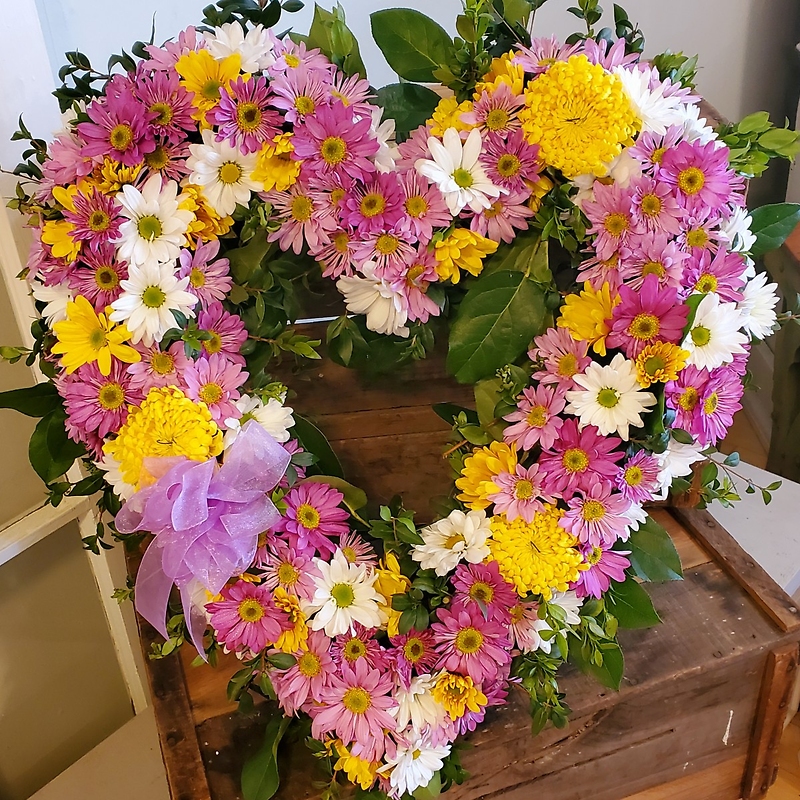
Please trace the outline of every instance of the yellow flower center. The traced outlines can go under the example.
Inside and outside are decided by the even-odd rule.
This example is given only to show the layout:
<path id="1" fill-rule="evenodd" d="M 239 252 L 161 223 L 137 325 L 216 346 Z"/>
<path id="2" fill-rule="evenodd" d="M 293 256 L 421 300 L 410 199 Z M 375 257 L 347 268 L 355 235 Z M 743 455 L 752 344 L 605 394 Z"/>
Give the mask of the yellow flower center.
<path id="1" fill-rule="evenodd" d="M 311 217 L 313 209 L 313 204 L 310 197 L 299 195 L 293 198 L 291 205 L 290 212 L 293 219 L 298 222 L 303 222 L 308 221 Z"/>
<path id="2" fill-rule="evenodd" d="M 457 186 L 463 189 L 471 187 L 474 183 L 474 179 L 471 173 L 466 169 L 460 167 L 455 169 L 452 175 L 453 179 Z"/>
<path id="3" fill-rule="evenodd" d="M 239 618 L 246 623 L 254 623 L 259 621 L 264 615 L 264 609 L 260 602 L 253 598 L 247 598 L 239 603 L 237 610 Z"/>
<path id="4" fill-rule="evenodd" d="M 213 78 L 210 78 L 204 82 L 200 90 L 201 95 L 207 100 L 212 101 L 216 101 L 219 99 L 220 95 L 221 82 Z"/>
<path id="5" fill-rule="evenodd" d="M 285 54 L 284 58 L 286 65 L 293 69 L 297 68 L 301 63 L 300 58 L 293 54 Z"/>
<path id="6" fill-rule="evenodd" d="M 115 410 L 121 407 L 125 400 L 124 390 L 119 383 L 105 383 L 100 389 L 98 393 L 98 401 L 102 408 L 109 410 Z"/>
<path id="7" fill-rule="evenodd" d="M 588 500 L 583 504 L 582 511 L 582 516 L 585 521 L 590 522 L 594 522 L 602 519 L 606 514 L 605 506 L 600 502 L 596 500 Z"/>
<path id="8" fill-rule="evenodd" d="M 692 329 L 690 334 L 693 342 L 696 346 L 700 347 L 708 345 L 711 340 L 711 333 L 710 329 L 704 326 L 698 325 Z"/>
<path id="9" fill-rule="evenodd" d="M 597 547 L 593 547 L 591 552 L 585 556 L 586 563 L 591 566 L 595 566 L 602 558 L 603 553 L 602 549 Z"/>
<path id="10" fill-rule="evenodd" d="M 426 269 L 425 265 L 417 264 L 409 269 L 406 275 L 406 283 L 409 285 L 415 285 L 416 281 L 422 276 Z"/>
<path id="11" fill-rule="evenodd" d="M 150 365 L 153 372 L 160 375 L 166 375 L 172 373 L 174 370 L 174 358 L 171 354 L 163 352 L 158 352 L 153 355 L 150 360 Z"/>
<path id="12" fill-rule="evenodd" d="M 463 534 L 459 533 L 455 533 L 450 536 L 445 540 L 444 545 L 445 548 L 451 550 L 459 543 L 464 543 L 465 541 Z"/>
<path id="13" fill-rule="evenodd" d="M 124 152 L 129 149 L 133 141 L 133 130 L 128 124 L 120 123 L 113 127 L 109 136 L 109 140 L 112 148 L 120 152 Z"/>
<path id="14" fill-rule="evenodd" d="M 660 322 L 658 317 L 649 313 L 641 313 L 636 315 L 630 324 L 627 331 L 630 336 L 640 340 L 648 340 L 658 335 L 660 330 Z"/>
<path id="15" fill-rule="evenodd" d="M 346 608 L 354 604 L 355 598 L 355 594 L 352 586 L 346 583 L 338 583 L 333 585 L 330 591 L 331 596 L 336 604 L 338 608 Z"/>
<path id="16" fill-rule="evenodd" d="M 696 247 L 700 248 L 705 247 L 708 243 L 710 237 L 703 227 L 688 231 L 686 237 L 686 242 L 689 247 Z"/>
<path id="17" fill-rule="evenodd" d="M 715 275 L 706 273 L 701 276 L 696 283 L 695 286 L 696 291 L 703 293 L 716 292 L 718 285 L 718 281 Z"/>
<path id="18" fill-rule="evenodd" d="M 589 460 L 588 456 L 584 450 L 579 448 L 568 448 L 562 456 L 562 465 L 571 473 L 583 472 L 589 467 Z"/>
<path id="19" fill-rule="evenodd" d="M 382 233 L 376 241 L 375 248 L 381 255 L 390 255 L 396 252 L 399 246 L 400 242 L 398 238 L 388 233 Z"/>
<path id="20" fill-rule="evenodd" d="M 363 216 L 367 218 L 371 218 L 384 212 L 386 205 L 386 200 L 382 194 L 374 193 L 367 193 L 362 199 L 360 203 L 360 211 Z"/>
<path id="21" fill-rule="evenodd" d="M 140 236 L 145 240 L 152 241 L 162 235 L 162 224 L 158 217 L 151 215 L 140 217 L 137 223 L 137 229 Z"/>
<path id="22" fill-rule="evenodd" d="M 319 512 L 314 507 L 307 503 L 302 503 L 297 509 L 296 513 L 298 522 L 306 528 L 311 530 L 315 529 L 319 526 L 321 518 Z"/>
<path id="23" fill-rule="evenodd" d="M 617 211 L 606 216 L 603 224 L 606 231 L 613 237 L 618 237 L 629 228 L 629 222 L 627 216 Z"/>
<path id="24" fill-rule="evenodd" d="M 514 488 L 514 495 L 516 499 L 525 500 L 532 498 L 534 495 L 533 484 L 528 479 L 520 479 L 516 481 Z"/>
<path id="25" fill-rule="evenodd" d="M 498 108 L 492 110 L 486 115 L 485 122 L 486 128 L 492 131 L 498 131 L 506 129 L 510 121 L 510 117 L 507 111 L 503 109 Z"/>
<path id="26" fill-rule="evenodd" d="M 155 102 L 147 108 L 149 112 L 158 114 L 153 120 L 151 124 L 162 126 L 169 125 L 173 118 L 174 114 L 172 107 L 168 104 L 163 102 Z"/>
<path id="27" fill-rule="evenodd" d="M 641 207 L 642 213 L 648 216 L 657 216 L 661 213 L 662 207 L 662 201 L 655 193 L 648 193 L 643 196 L 641 202 Z"/>
<path id="28" fill-rule="evenodd" d="M 499 158 L 496 165 L 496 169 L 499 175 L 505 178 L 515 177 L 521 171 L 521 160 L 514 154 L 510 153 L 506 153 Z"/>
<path id="29" fill-rule="evenodd" d="M 111 290 L 115 288 L 119 285 L 119 277 L 116 271 L 110 265 L 98 267 L 95 271 L 94 276 L 94 280 L 98 288 L 105 291 Z"/>
<path id="30" fill-rule="evenodd" d="M 332 190 L 330 194 L 330 205 L 337 208 L 339 204 L 345 196 L 346 193 L 344 189 L 339 187 Z"/>
<path id="31" fill-rule="evenodd" d="M 650 157 L 651 163 L 656 164 L 660 164 L 666 151 L 666 147 L 655 148 Z"/>
<path id="32" fill-rule="evenodd" d="M 352 638 L 344 646 L 342 650 L 343 655 L 347 661 L 354 662 L 366 655 L 367 651 L 365 644 L 359 638 Z"/>
<path id="33" fill-rule="evenodd" d="M 634 487 L 640 485 L 643 480 L 644 476 L 642 469 L 637 466 L 631 466 L 625 469 L 623 476 L 624 481 L 629 485 Z"/>
<path id="34" fill-rule="evenodd" d="M 93 211 L 89 217 L 88 222 L 89 227 L 92 231 L 97 232 L 105 231 L 108 227 L 110 222 L 110 219 L 107 213 L 98 209 Z"/>
<path id="35" fill-rule="evenodd" d="M 166 167 L 169 162 L 169 157 L 165 148 L 158 144 L 153 151 L 145 155 L 145 162 L 152 170 L 160 171 Z"/>
<path id="36" fill-rule="evenodd" d="M 642 267 L 641 272 L 642 276 L 646 276 L 650 274 L 654 274 L 661 278 L 665 277 L 666 271 L 663 265 L 659 262 L 653 261 L 648 261 Z"/>
<path id="37" fill-rule="evenodd" d="M 484 217 L 488 219 L 494 218 L 502 213 L 503 209 L 502 203 L 498 200 L 493 203 L 488 209 L 484 210 Z"/>
<path id="38" fill-rule="evenodd" d="M 206 277 L 204 272 L 197 268 L 193 268 L 190 273 L 189 280 L 190 285 L 194 288 L 202 288 L 206 283 Z"/>
<path id="39" fill-rule="evenodd" d="M 517 604 L 510 609 L 511 620 L 511 624 L 518 624 L 524 617 L 525 611 L 524 607 L 520 604 Z"/>
<path id="40" fill-rule="evenodd" d="M 493 600 L 495 592 L 494 587 L 484 582 L 477 581 L 470 587 L 469 594 L 471 599 L 487 604 L 491 603 Z"/>
<path id="41" fill-rule="evenodd" d="M 219 353 L 222 349 L 222 341 L 219 333 L 212 331 L 208 331 L 210 338 L 206 340 L 203 340 L 203 347 L 206 352 L 210 354 Z"/>
<path id="42" fill-rule="evenodd" d="M 252 132 L 258 128 L 262 119 L 262 113 L 256 104 L 249 102 L 245 102 L 238 105 L 236 114 L 237 118 L 237 125 L 239 129 L 245 132 Z"/>
<path id="43" fill-rule="evenodd" d="M 681 171 L 678 176 L 678 185 L 685 194 L 694 195 L 701 191 L 705 184 L 705 175 L 699 168 L 692 166 Z"/>
<path id="44" fill-rule="evenodd" d="M 277 577 L 280 584 L 284 586 L 292 586 L 298 582 L 300 576 L 298 570 L 291 564 L 287 562 L 282 562 L 277 570 Z"/>
<path id="45" fill-rule="evenodd" d="M 342 703 L 347 710 L 354 714 L 360 715 L 365 714 L 372 705 L 371 698 L 368 692 L 360 687 L 351 687 L 345 691 L 342 699 Z"/>
<path id="46" fill-rule="evenodd" d="M 547 423 L 549 415 L 545 406 L 537 405 L 532 408 L 528 413 L 527 418 L 527 422 L 529 426 L 538 428 L 542 427 Z"/>
<path id="47" fill-rule="evenodd" d="M 611 409 L 617 406 L 620 400 L 620 395 L 614 388 L 602 388 L 597 394 L 597 403 L 604 408 Z"/>
<path id="48" fill-rule="evenodd" d="M 558 366 L 557 371 L 559 376 L 566 377 L 571 377 L 578 372 L 578 359 L 574 354 L 570 353 L 561 356 L 558 360 Z"/>
<path id="49" fill-rule="evenodd" d="M 408 639 L 404 645 L 403 650 L 405 659 L 413 664 L 420 660 L 425 653 L 425 646 L 421 639 L 414 637 Z"/>
<path id="50" fill-rule="evenodd" d="M 704 400 L 703 407 L 703 411 L 705 415 L 709 415 L 713 414 L 716 410 L 718 405 L 718 392 L 714 392 L 710 395 Z"/>
<path id="51" fill-rule="evenodd" d="M 199 392 L 200 399 L 208 405 L 213 405 L 219 402 L 222 398 L 225 392 L 219 384 L 211 382 L 203 385 Z"/>
<path id="52" fill-rule="evenodd" d="M 357 562 L 358 556 L 354 548 L 350 546 L 344 546 L 341 550 L 346 559 L 349 563 L 353 564 Z"/>
<path id="53" fill-rule="evenodd" d="M 243 173 L 241 166 L 235 162 L 228 161 L 222 164 L 218 171 L 218 177 L 221 183 L 228 185 L 236 184 L 241 180 Z"/>
<path id="54" fill-rule="evenodd" d="M 318 655 L 310 651 L 307 651 L 297 659 L 298 670 L 304 677 L 313 678 L 320 674 L 321 670 L 321 660 Z"/>
<path id="55" fill-rule="evenodd" d="M 295 108 L 300 115 L 306 115 L 314 113 L 316 107 L 315 102 L 310 96 L 304 95 L 300 95 L 295 98 L 294 103 Z"/>
<path id="56" fill-rule="evenodd" d="M 696 389 L 690 386 L 685 389 L 678 398 L 678 405 L 685 411 L 691 412 L 695 409 L 699 401 L 699 395 Z"/>
<path id="57" fill-rule="evenodd" d="M 415 195 L 406 199 L 404 206 L 407 214 L 413 218 L 418 218 L 424 215 L 428 211 L 429 205 L 427 201 L 420 195 Z"/>
<path id="58" fill-rule="evenodd" d="M 456 636 L 454 644 L 456 649 L 460 652 L 466 654 L 474 654 L 480 650 L 484 640 L 483 634 L 475 628 L 471 627 L 465 627 Z"/>
<path id="59" fill-rule="evenodd" d="M 345 142 L 341 137 L 329 136 L 321 143 L 320 152 L 323 159 L 330 165 L 336 165 L 342 162 L 347 157 L 347 147 Z"/>
<path id="60" fill-rule="evenodd" d="M 332 240 L 335 248 L 338 252 L 343 254 L 348 252 L 350 237 L 346 232 L 341 231 L 333 235 Z"/>

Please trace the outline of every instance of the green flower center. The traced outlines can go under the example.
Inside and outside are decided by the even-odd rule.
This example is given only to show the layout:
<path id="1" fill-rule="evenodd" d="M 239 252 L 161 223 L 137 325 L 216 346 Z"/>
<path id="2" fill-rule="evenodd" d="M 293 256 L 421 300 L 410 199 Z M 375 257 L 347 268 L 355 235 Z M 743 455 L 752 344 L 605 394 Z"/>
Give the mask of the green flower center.
<path id="1" fill-rule="evenodd" d="M 206 283 L 206 277 L 203 271 L 197 268 L 193 268 L 190 273 L 189 280 L 190 285 L 194 288 L 202 288 Z"/>
<path id="2" fill-rule="evenodd" d="M 159 308 L 163 305 L 166 299 L 166 293 L 158 286 L 153 285 L 146 288 L 142 294 L 142 303 L 148 308 L 154 309 Z"/>
<path id="3" fill-rule="evenodd" d="M 655 375 L 666 367 L 666 361 L 660 356 L 655 355 L 646 359 L 644 363 L 644 370 L 647 375 L 651 376 Z"/>
<path id="4" fill-rule="evenodd" d="M 455 169 L 452 175 L 453 179 L 457 186 L 463 189 L 471 187 L 474 183 L 474 179 L 471 173 L 465 169 L 460 167 Z"/>
<path id="5" fill-rule="evenodd" d="M 200 94 L 207 100 L 215 101 L 219 99 L 220 95 L 221 82 L 220 82 L 215 79 L 211 78 L 203 84 Z"/>
<path id="6" fill-rule="evenodd" d="M 696 346 L 701 347 L 708 345 L 711 340 L 711 330 L 705 326 L 699 325 L 692 329 L 690 334 L 693 342 Z"/>
<path id="7" fill-rule="evenodd" d="M 351 606 L 355 601 L 355 595 L 352 586 L 346 583 L 338 583 L 333 586 L 330 591 L 331 596 L 336 604 L 338 608 L 346 608 Z"/>
<path id="8" fill-rule="evenodd" d="M 165 148 L 161 145 L 157 145 L 153 151 L 145 155 L 145 162 L 152 170 L 160 171 L 164 169 L 169 162 L 169 156 Z"/>
<path id="9" fill-rule="evenodd" d="M 597 401 L 600 406 L 607 409 L 612 409 L 618 405 L 620 398 L 619 392 L 612 388 L 602 388 L 597 395 Z"/>
<path id="10" fill-rule="evenodd" d="M 160 237 L 163 231 L 162 224 L 158 217 L 151 215 L 140 217 L 137 223 L 137 229 L 140 236 L 144 239 L 150 241 Z"/>

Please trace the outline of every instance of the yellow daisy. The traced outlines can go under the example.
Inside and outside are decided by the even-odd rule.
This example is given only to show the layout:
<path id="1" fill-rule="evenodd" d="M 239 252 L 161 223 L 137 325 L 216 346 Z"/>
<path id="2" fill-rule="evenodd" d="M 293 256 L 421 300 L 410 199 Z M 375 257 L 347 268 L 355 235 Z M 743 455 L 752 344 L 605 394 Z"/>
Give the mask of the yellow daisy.
<path id="1" fill-rule="evenodd" d="M 441 280 L 451 280 L 452 284 L 457 284 L 461 277 L 460 270 L 464 270 L 474 276 L 479 275 L 483 269 L 483 259 L 497 250 L 498 243 L 465 228 L 456 228 L 444 239 L 435 245 L 435 258 L 437 262 L 436 270 Z"/>
<path id="2" fill-rule="evenodd" d="M 398 625 L 401 612 L 394 610 L 391 604 L 393 594 L 405 594 L 410 587 L 411 583 L 409 578 L 401 573 L 398 560 L 393 553 L 387 553 L 385 558 L 375 571 L 378 577 L 374 585 L 375 590 L 382 596 L 384 602 L 379 602 L 379 608 L 387 617 L 387 632 L 390 637 L 399 635 Z"/>
<path id="3" fill-rule="evenodd" d="M 205 49 L 186 53 L 176 62 L 175 69 L 182 78 L 181 83 L 187 91 L 193 93 L 193 104 L 196 109 L 192 117 L 199 121 L 202 127 L 210 127 L 206 121 L 206 113 L 219 103 L 221 88 L 228 88 L 231 82 L 240 76 L 241 57 L 237 52 L 218 61 Z"/>
<path id="4" fill-rule="evenodd" d="M 375 781 L 380 762 L 371 762 L 353 755 L 349 751 L 340 740 L 336 740 L 334 746 L 339 757 L 334 766 L 334 771 L 343 771 L 351 783 L 359 785 L 365 791 L 369 789 Z"/>
<path id="5" fill-rule="evenodd" d="M 488 702 L 486 695 L 475 685 L 471 677 L 444 671 L 440 674 L 432 690 L 433 698 L 444 707 L 452 720 L 456 720 L 463 716 L 468 711 L 478 713 Z"/>
<path id="6" fill-rule="evenodd" d="M 232 216 L 220 216 L 208 203 L 201 186 L 194 184 L 188 184 L 183 187 L 180 198 L 179 209 L 191 211 L 195 218 L 189 223 L 186 233 L 188 246 L 194 249 L 198 240 L 205 241 L 219 238 L 229 231 L 234 222 Z"/>
<path id="7" fill-rule="evenodd" d="M 676 345 L 668 342 L 656 342 L 645 347 L 636 359 L 637 380 L 642 387 L 646 388 L 655 383 L 676 380 L 680 371 L 685 367 L 690 354 Z"/>
<path id="8" fill-rule="evenodd" d="M 489 72 L 484 75 L 483 80 L 476 84 L 474 97 L 476 101 L 484 91 L 493 92 L 502 83 L 507 83 L 513 94 L 518 95 L 522 94 L 524 87 L 524 68 L 512 62 L 516 54 L 512 51 L 493 59 Z"/>
<path id="9" fill-rule="evenodd" d="M 126 166 L 106 156 L 102 164 L 94 169 L 91 180 L 101 193 L 112 195 L 121 190 L 122 186 L 135 183 L 142 169 L 142 164 L 131 167 Z"/>
<path id="10" fill-rule="evenodd" d="M 273 597 L 276 607 L 286 613 L 293 626 L 291 629 L 283 631 L 275 643 L 275 647 L 286 653 L 294 653 L 300 650 L 305 650 L 309 632 L 305 616 L 302 612 L 298 598 L 294 595 L 288 593 L 283 587 L 277 586 L 273 592 Z"/>
<path id="11" fill-rule="evenodd" d="M 492 442 L 490 446 L 477 449 L 465 459 L 460 478 L 455 481 L 456 487 L 462 492 L 456 497 L 473 510 L 483 510 L 491 504 L 487 496 L 498 491 L 492 479 L 503 472 L 515 473 L 517 463 L 516 446 L 500 442 Z"/>
<path id="12" fill-rule="evenodd" d="M 253 181 L 264 183 L 264 191 L 276 190 L 285 191 L 297 181 L 303 161 L 292 158 L 294 147 L 291 141 L 293 134 L 289 132 L 279 134 L 259 152 L 257 165 L 251 176 Z"/>
<path id="13" fill-rule="evenodd" d="M 599 290 L 595 291 L 589 282 L 585 282 L 583 291 L 578 294 L 567 295 L 556 326 L 568 329 L 572 337 L 576 340 L 590 343 L 594 352 L 601 356 L 606 356 L 606 339 L 608 335 L 614 307 L 621 301 L 618 293 L 611 297 L 610 286 L 606 281 Z"/>

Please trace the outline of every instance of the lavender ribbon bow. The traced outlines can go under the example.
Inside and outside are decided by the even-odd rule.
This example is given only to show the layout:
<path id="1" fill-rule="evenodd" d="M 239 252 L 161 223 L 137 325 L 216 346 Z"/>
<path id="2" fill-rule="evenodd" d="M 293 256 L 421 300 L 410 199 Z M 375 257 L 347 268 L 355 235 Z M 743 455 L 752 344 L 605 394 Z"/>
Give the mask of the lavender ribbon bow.
<path id="1" fill-rule="evenodd" d="M 142 558 L 136 581 L 135 604 L 140 614 L 167 639 L 166 612 L 172 585 L 178 586 L 191 639 L 200 654 L 204 654 L 202 639 L 206 626 L 204 589 L 216 596 L 230 578 L 241 573 L 252 563 L 260 533 L 274 526 L 281 516 L 266 494 L 278 484 L 288 466 L 291 455 L 253 419 L 245 424 L 220 467 L 214 458 L 201 462 L 180 458 L 148 459 L 144 467 L 159 480 L 132 496 L 115 517 L 119 532 L 149 531 L 156 535 Z"/>

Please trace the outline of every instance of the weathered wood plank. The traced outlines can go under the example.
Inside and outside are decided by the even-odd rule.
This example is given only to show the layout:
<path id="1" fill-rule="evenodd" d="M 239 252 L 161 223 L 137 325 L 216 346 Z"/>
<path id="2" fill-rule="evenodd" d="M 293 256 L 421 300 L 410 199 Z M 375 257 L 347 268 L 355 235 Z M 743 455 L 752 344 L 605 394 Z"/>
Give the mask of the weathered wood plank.
<path id="1" fill-rule="evenodd" d="M 628 797 L 626 800 L 729 800 L 739 797 L 739 793 L 745 758 L 739 757 L 721 763 L 694 774 L 690 774 L 664 785 L 652 788 Z"/>

